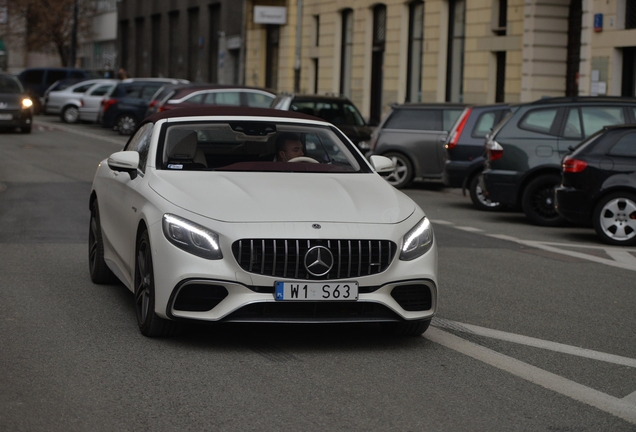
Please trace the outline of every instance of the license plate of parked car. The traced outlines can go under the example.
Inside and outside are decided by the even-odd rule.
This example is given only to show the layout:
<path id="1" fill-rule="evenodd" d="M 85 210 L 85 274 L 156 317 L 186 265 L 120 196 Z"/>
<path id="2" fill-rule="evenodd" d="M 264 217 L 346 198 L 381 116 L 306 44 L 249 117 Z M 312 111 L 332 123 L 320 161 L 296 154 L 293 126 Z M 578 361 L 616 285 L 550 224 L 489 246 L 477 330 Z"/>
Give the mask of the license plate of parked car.
<path id="1" fill-rule="evenodd" d="M 12 120 L 12 114 L 0 114 L 0 120 Z"/>
<path id="2" fill-rule="evenodd" d="M 293 301 L 354 301 L 358 299 L 358 282 L 282 282 L 280 281 L 275 283 L 275 300 L 282 301 L 288 300 Z"/>

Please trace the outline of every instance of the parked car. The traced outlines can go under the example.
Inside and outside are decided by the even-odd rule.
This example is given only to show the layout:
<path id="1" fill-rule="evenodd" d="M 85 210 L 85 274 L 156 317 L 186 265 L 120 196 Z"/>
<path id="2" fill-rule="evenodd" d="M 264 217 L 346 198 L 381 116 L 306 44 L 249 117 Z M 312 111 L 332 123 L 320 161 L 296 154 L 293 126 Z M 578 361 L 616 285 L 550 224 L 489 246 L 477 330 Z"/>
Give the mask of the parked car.
<path id="1" fill-rule="evenodd" d="M 329 94 L 325 95 L 309 94 L 304 95 L 289 93 L 282 93 L 275 98 L 271 103 L 271 107 L 275 109 L 294 111 L 314 116 L 325 120 L 337 126 L 363 153 L 368 151 L 370 147 L 371 132 L 375 129 L 367 123 L 355 105 L 346 96 Z"/>
<path id="2" fill-rule="evenodd" d="M 118 81 L 105 79 L 89 79 L 74 84 L 62 90 L 48 91 L 44 99 L 43 111 L 48 114 L 55 114 L 60 115 L 61 120 L 66 123 L 75 123 L 79 121 L 79 109 L 81 105 L 81 98 L 87 90 L 91 89 L 96 84 L 101 84 L 110 90 Z"/>
<path id="3" fill-rule="evenodd" d="M 34 113 L 38 114 L 44 102 L 44 95 L 46 90 L 58 80 L 75 79 L 81 79 L 102 78 L 99 74 L 89 70 L 69 68 L 27 68 L 18 75 L 18 78 L 23 85 L 29 96 L 33 101 L 34 105 Z"/>
<path id="4" fill-rule="evenodd" d="M 565 222 L 557 212 L 554 203 L 554 189 L 561 181 L 561 160 L 571 147 L 608 125 L 635 123 L 636 98 L 600 97 L 564 97 L 544 99 L 521 105 L 503 122 L 499 124 L 486 143 L 487 158 L 483 174 L 484 188 L 489 199 L 507 206 L 521 206 L 528 220 L 533 224 L 545 226 L 556 226 Z"/>
<path id="5" fill-rule="evenodd" d="M 377 173 L 393 169 L 390 159 L 373 155 L 368 162 L 337 128 L 326 122 L 298 113 L 246 107 L 202 107 L 161 112 L 145 119 L 123 150 L 99 163 L 90 194 L 89 273 L 94 283 L 111 283 L 116 276 L 132 292 L 139 330 L 148 337 L 174 334 L 181 319 L 215 322 L 264 322 L 309 323 L 378 322 L 400 335 L 420 335 L 427 329 L 437 307 L 437 248 L 432 225 L 422 209 L 407 196 L 386 183 Z M 283 162 L 273 160 L 281 144 L 288 140 L 301 140 L 305 156 Z"/>
<path id="6" fill-rule="evenodd" d="M 204 84 L 198 85 L 190 84 L 192 85 L 178 86 L 174 88 L 159 102 L 157 111 L 161 112 L 176 108 L 199 107 L 203 105 L 216 105 L 245 106 L 261 108 L 268 108 L 276 96 L 274 92 L 265 89 L 254 87 L 227 85 Z"/>
<path id="7" fill-rule="evenodd" d="M 112 91 L 103 98 L 100 109 L 98 113 L 98 121 L 104 127 L 113 128 L 123 135 L 130 135 L 136 128 L 140 121 L 144 119 L 147 111 L 149 101 L 156 92 L 166 83 L 188 83 L 184 80 L 155 78 L 139 78 L 131 79 L 129 78 L 122 81 L 115 86 Z"/>
<path id="8" fill-rule="evenodd" d="M 30 133 L 32 128 L 33 104 L 19 80 L 15 76 L 8 74 L 0 73 L 0 129 L 11 129 L 20 128 L 21 133 Z"/>
<path id="9" fill-rule="evenodd" d="M 615 245 L 636 245 L 636 125 L 606 127 L 580 144 L 563 159 L 561 185 L 556 188 L 555 210 L 562 216 L 572 222 L 585 225 L 593 225 L 597 234 L 604 242 Z"/>
<path id="10" fill-rule="evenodd" d="M 108 93 L 109 94 L 120 80 L 111 80 L 107 82 L 96 83 L 80 96 L 79 117 L 80 121 L 96 123 L 102 102 Z"/>
<path id="11" fill-rule="evenodd" d="M 480 185 L 480 179 L 485 159 L 484 142 L 486 136 L 491 133 L 494 126 L 500 122 L 502 118 L 510 112 L 509 104 L 490 105 L 466 107 L 451 129 L 444 145 L 445 151 L 445 161 L 443 175 L 444 184 L 449 187 L 456 188 L 462 188 L 464 195 L 468 189 L 468 193 L 475 207 L 481 210 L 491 210 L 499 208 L 499 203 L 490 201 L 484 194 Z"/>
<path id="12" fill-rule="evenodd" d="M 383 155 L 392 159 L 396 167 L 393 173 L 386 178 L 389 183 L 397 188 L 407 187 L 415 178 L 432 179 L 441 179 L 444 169 L 444 144 L 450 130 L 463 111 L 466 105 L 462 104 L 442 103 L 425 104 L 421 103 L 392 105 L 390 112 L 385 116 L 373 134 L 370 154 Z"/>
<path id="13" fill-rule="evenodd" d="M 148 103 L 148 106 L 145 117 L 152 115 L 158 112 L 159 105 L 164 99 L 170 95 L 173 90 L 177 87 L 183 86 L 187 86 L 189 84 L 184 84 L 176 83 L 178 84 L 168 83 L 164 83 L 155 93 L 150 99 Z"/>

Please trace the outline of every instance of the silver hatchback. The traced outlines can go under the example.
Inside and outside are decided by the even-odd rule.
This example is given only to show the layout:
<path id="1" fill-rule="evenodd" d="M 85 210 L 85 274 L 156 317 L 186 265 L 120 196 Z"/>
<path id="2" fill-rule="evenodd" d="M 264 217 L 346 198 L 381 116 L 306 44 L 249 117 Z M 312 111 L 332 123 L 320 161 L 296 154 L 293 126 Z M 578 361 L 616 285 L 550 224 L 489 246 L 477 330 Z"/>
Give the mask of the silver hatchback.
<path id="1" fill-rule="evenodd" d="M 464 104 L 438 103 L 436 104 L 408 104 L 394 105 L 391 110 L 384 118 L 372 136 L 370 154 L 383 155 L 393 160 L 395 167 L 394 172 L 384 178 L 392 185 L 397 188 L 403 188 L 409 185 L 414 178 L 433 179 L 441 179 L 444 169 L 444 144 L 449 131 L 464 109 Z"/>

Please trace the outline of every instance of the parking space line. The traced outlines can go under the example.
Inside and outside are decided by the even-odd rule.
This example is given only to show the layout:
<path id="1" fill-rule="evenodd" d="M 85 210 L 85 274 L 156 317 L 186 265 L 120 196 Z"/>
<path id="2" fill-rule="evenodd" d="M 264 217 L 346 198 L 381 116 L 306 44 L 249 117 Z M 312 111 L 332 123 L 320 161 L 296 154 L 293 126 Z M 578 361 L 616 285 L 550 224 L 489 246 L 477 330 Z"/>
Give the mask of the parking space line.
<path id="1" fill-rule="evenodd" d="M 610 256 L 610 257 L 616 261 L 624 263 L 636 268 L 636 258 L 630 252 L 625 250 L 608 249 L 604 251 Z"/>
<path id="2" fill-rule="evenodd" d="M 430 221 L 435 224 L 446 225 L 454 225 L 454 223 L 452 222 L 447 221 L 443 220 L 439 220 L 435 219 Z"/>
<path id="3" fill-rule="evenodd" d="M 484 230 L 478 228 L 467 226 L 456 226 L 455 228 L 465 231 L 470 232 L 484 232 Z"/>
<path id="4" fill-rule="evenodd" d="M 596 351 L 530 337 L 501 331 L 453 321 L 438 318 L 434 318 L 433 324 L 437 327 L 446 328 L 485 337 L 548 350 L 556 352 L 568 354 L 628 367 L 636 368 L 636 359 Z"/>
<path id="5" fill-rule="evenodd" d="M 507 356 L 431 326 L 423 336 L 430 341 L 473 358 L 494 367 L 512 374 L 518 377 L 575 400 L 616 416 L 631 423 L 636 425 L 636 405 L 625 400 L 614 397 L 589 387 L 580 384 L 511 357 Z"/>
<path id="6" fill-rule="evenodd" d="M 632 393 L 623 398 L 622 400 L 631 403 L 636 404 L 636 391 Z"/>

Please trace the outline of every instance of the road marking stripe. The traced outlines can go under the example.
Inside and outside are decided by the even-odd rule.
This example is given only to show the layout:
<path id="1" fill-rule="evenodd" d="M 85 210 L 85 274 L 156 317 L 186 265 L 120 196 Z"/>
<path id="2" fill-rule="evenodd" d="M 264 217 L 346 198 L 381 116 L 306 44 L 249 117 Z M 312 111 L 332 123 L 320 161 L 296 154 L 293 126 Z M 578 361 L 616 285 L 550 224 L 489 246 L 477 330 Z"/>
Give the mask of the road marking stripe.
<path id="1" fill-rule="evenodd" d="M 514 242 L 527 246 L 552 252 L 560 254 L 574 257 L 594 262 L 633 271 L 636 271 L 636 266 L 632 263 L 621 262 L 574 251 L 565 250 L 550 246 L 542 242 L 522 240 L 511 236 L 495 234 L 486 234 L 491 237 Z"/>
<path id="2" fill-rule="evenodd" d="M 501 331 L 453 321 L 438 318 L 434 318 L 433 324 L 439 327 L 450 329 L 485 337 L 553 351 L 601 361 L 618 365 L 636 368 L 636 359 L 596 351 L 530 337 Z"/>
<path id="3" fill-rule="evenodd" d="M 432 327 L 423 335 L 428 340 L 465 355 L 543 387 L 616 416 L 631 423 L 636 425 L 636 405 L 606 394 L 526 363 L 463 339 L 447 332 Z"/>
<path id="4" fill-rule="evenodd" d="M 119 145 L 123 147 L 126 143 L 121 141 L 123 140 L 118 140 L 114 138 L 110 138 L 102 136 L 88 132 L 86 132 L 72 128 L 59 125 L 55 124 L 56 125 L 51 125 L 47 123 L 33 123 L 39 126 L 46 126 L 63 131 L 91 138 L 96 139 Z"/>
<path id="5" fill-rule="evenodd" d="M 604 251 L 613 259 L 618 262 L 621 262 L 630 265 L 636 269 L 636 258 L 629 251 L 612 249 L 609 249 Z"/>
<path id="6" fill-rule="evenodd" d="M 484 230 L 473 227 L 467 226 L 456 226 L 456 228 L 464 231 L 471 232 L 484 232 Z"/>
<path id="7" fill-rule="evenodd" d="M 448 221 L 442 220 L 431 220 L 432 223 L 443 225 L 454 225 L 453 223 Z"/>
<path id="8" fill-rule="evenodd" d="M 623 401 L 631 403 L 636 404 L 636 391 L 628 395 L 622 399 Z"/>

